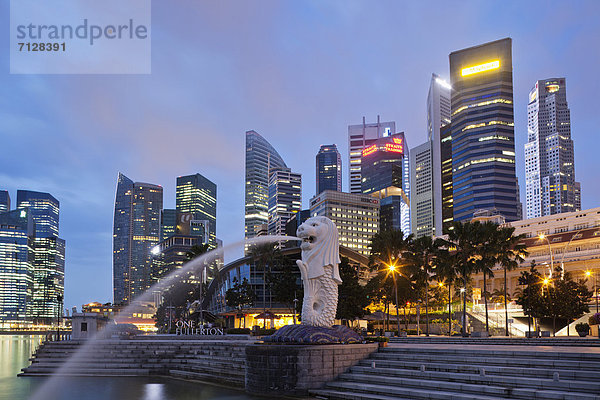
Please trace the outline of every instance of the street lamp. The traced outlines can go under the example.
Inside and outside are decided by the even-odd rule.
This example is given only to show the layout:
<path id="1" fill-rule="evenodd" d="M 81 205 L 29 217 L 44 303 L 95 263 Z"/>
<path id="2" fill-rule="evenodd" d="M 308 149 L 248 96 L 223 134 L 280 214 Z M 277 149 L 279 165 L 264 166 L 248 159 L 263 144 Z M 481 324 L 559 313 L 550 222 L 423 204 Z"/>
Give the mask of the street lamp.
<path id="1" fill-rule="evenodd" d="M 548 236 L 543 233 L 542 233 L 538 235 L 538 236 L 540 240 L 546 240 L 546 241 L 548 244 L 550 255 L 551 260 L 551 264 L 550 276 L 551 278 L 554 271 L 553 262 L 553 257 L 552 250 L 550 242 L 547 237 Z"/>
<path id="2" fill-rule="evenodd" d="M 387 265 L 389 273 L 391 273 L 392 274 L 395 292 L 396 307 L 397 325 L 397 336 L 401 335 L 400 334 L 399 309 L 398 311 L 399 304 L 398 301 L 398 292 L 396 278 L 395 274 L 396 272 L 396 266 L 395 261 L 393 264 L 391 263 Z"/>
<path id="3" fill-rule="evenodd" d="M 596 305 L 596 313 L 600 312 L 599 311 L 598 297 L 597 288 L 597 274 L 594 274 L 594 294 Z M 592 275 L 591 271 L 587 270 L 585 273 L 586 277 L 588 278 Z"/>

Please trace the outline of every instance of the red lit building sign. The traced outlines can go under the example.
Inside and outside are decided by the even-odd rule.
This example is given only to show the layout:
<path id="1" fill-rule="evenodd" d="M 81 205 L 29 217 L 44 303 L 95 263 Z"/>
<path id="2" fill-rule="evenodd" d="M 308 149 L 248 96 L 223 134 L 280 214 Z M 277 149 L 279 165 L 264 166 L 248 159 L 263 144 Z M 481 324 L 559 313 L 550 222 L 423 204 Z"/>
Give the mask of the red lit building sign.
<path id="1" fill-rule="evenodd" d="M 362 150 L 362 157 L 368 156 L 380 150 L 388 152 L 397 153 L 403 154 L 403 139 L 395 137 L 391 139 L 393 140 L 382 145 L 374 144 Z"/>
<path id="2" fill-rule="evenodd" d="M 378 150 L 376 145 L 374 144 L 370 146 L 364 149 L 363 148 L 362 155 L 363 157 L 367 156 L 377 151 Z"/>

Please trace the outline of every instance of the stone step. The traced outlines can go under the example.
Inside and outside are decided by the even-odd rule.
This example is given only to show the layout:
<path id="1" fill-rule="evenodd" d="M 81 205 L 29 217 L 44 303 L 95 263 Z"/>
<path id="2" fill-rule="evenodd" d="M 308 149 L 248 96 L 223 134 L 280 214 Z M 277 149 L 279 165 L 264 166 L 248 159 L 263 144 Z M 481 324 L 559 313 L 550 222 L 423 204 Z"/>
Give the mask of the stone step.
<path id="1" fill-rule="evenodd" d="M 547 351 L 531 351 L 519 349 L 519 350 L 490 350 L 478 348 L 476 349 L 454 348 L 415 347 L 396 347 L 392 346 L 380 349 L 379 353 L 400 353 L 405 354 L 409 353 L 426 354 L 455 354 L 459 355 L 470 354 L 474 354 L 488 356 L 513 356 L 544 359 L 584 359 L 590 361 L 600 361 L 600 353 L 590 352 L 579 352 Z"/>
<path id="2" fill-rule="evenodd" d="M 62 369 L 58 372 L 56 368 L 47 368 L 33 369 L 27 368 L 18 376 L 46 376 L 50 375 L 65 376 L 145 376 L 149 375 L 151 371 L 144 369 L 111 369 L 89 368 L 67 369 Z"/>
<path id="3" fill-rule="evenodd" d="M 402 397 L 383 395 L 376 395 L 371 393 L 367 395 L 363 393 L 348 391 L 339 391 L 327 389 L 320 389 L 316 390 L 311 390 L 310 393 L 314 398 L 319 399 L 346 400 L 412 400 L 407 397 Z"/>
<path id="4" fill-rule="evenodd" d="M 213 383 L 223 383 L 229 386 L 244 387 L 245 382 L 243 377 L 239 378 L 235 378 L 230 376 L 225 378 L 211 374 L 204 373 L 200 372 L 186 371 L 176 369 L 178 370 L 169 370 L 169 375 L 178 378 L 185 379 L 189 379 Z"/>
<path id="5" fill-rule="evenodd" d="M 526 368 L 516 367 L 494 366 L 488 363 L 480 364 L 458 364 L 416 361 L 402 361 L 394 359 L 367 359 L 360 362 L 358 365 L 370 369 L 374 361 L 377 368 L 388 368 L 399 369 L 420 370 L 421 366 L 425 366 L 426 371 L 435 371 L 457 373 L 472 373 L 476 374 L 480 373 L 482 368 L 484 369 L 486 374 L 510 376 L 525 376 L 552 379 L 555 372 L 559 372 L 559 379 L 565 379 L 591 381 L 600 381 L 600 371 L 593 370 L 587 371 L 578 369 L 550 368 L 544 365 L 540 365 L 539 368 Z"/>
<path id="6" fill-rule="evenodd" d="M 566 389 L 588 393 L 600 393 L 600 383 L 596 382 L 561 379 L 555 382 L 552 378 L 548 379 L 532 378 L 512 376 L 489 375 L 486 371 L 486 375 L 463 373 L 458 374 L 456 373 L 431 371 L 409 370 L 393 370 L 386 368 L 353 367 L 351 370 L 352 374 L 341 375 L 340 379 L 344 379 L 356 373 L 365 376 L 374 375 L 375 377 L 388 376 L 399 378 L 458 382 L 481 385 L 492 385 L 504 387 L 524 387 L 541 389 L 558 390 Z"/>
<path id="7" fill-rule="evenodd" d="M 422 381 L 416 380 L 380 378 L 378 383 L 366 383 L 355 379 L 359 377 L 354 374 L 354 381 L 336 381 L 328 383 L 326 387 L 336 390 L 349 389 L 355 391 L 363 391 L 367 393 L 404 396 L 415 399 L 482 399 L 486 398 L 491 399 L 533 399 L 556 400 L 598 400 L 599 397 L 593 394 L 577 393 L 562 391 L 540 390 L 525 388 L 508 388 L 480 385 L 470 385 L 461 383 L 427 381 L 425 386 Z"/>
<path id="8" fill-rule="evenodd" d="M 375 353 L 372 358 L 376 360 L 395 360 L 399 358 L 408 361 L 435 362 L 446 362 L 450 364 L 469 364 L 503 366 L 538 368 L 560 368 L 590 370 L 600 370 L 600 362 L 593 362 L 584 360 L 578 361 L 571 360 L 549 359 L 542 360 L 523 357 L 524 358 L 510 357 L 469 355 L 448 355 L 440 354 L 436 355 L 424 354 L 406 354 L 401 356 L 382 353 Z"/>
<path id="9" fill-rule="evenodd" d="M 427 344 L 459 344 L 463 345 L 467 344 L 490 345 L 515 345 L 538 346 L 573 346 L 577 347 L 584 346 L 600 346 L 600 339 L 576 338 L 535 338 L 531 339 L 521 338 L 498 338 L 494 337 L 482 338 L 448 338 L 424 337 L 402 338 L 393 337 L 389 339 L 391 344 L 397 343 L 402 344 L 418 343 Z"/>

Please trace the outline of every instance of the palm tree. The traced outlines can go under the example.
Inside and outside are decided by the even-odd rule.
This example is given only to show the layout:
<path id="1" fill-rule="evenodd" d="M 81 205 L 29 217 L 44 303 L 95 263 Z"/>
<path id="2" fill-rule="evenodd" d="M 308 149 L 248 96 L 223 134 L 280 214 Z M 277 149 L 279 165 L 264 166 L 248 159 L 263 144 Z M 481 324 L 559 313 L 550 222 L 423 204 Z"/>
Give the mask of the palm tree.
<path id="1" fill-rule="evenodd" d="M 488 293 L 487 290 L 486 276 L 492 278 L 494 275 L 491 267 L 494 266 L 498 250 L 497 242 L 498 232 L 498 225 L 491 222 L 487 222 L 482 224 L 478 223 L 474 224 L 474 228 L 477 232 L 474 238 L 477 243 L 477 253 L 475 262 L 476 266 L 476 271 L 483 274 L 483 294 L 485 306 L 486 331 L 489 335 Z"/>
<path id="2" fill-rule="evenodd" d="M 429 324 L 428 307 L 429 299 L 428 295 L 429 289 L 429 283 L 432 277 L 434 268 L 433 261 L 437 251 L 442 244 L 439 238 L 435 240 L 428 236 L 424 236 L 408 242 L 407 250 L 402 254 L 406 261 L 407 261 L 411 277 L 411 281 L 415 281 L 419 288 L 424 288 L 425 296 L 426 330 L 426 336 L 429 336 Z"/>
<path id="3" fill-rule="evenodd" d="M 528 254 L 527 247 L 523 242 L 526 236 L 526 234 L 514 235 L 515 228 L 510 226 L 499 227 L 498 234 L 498 255 L 496 261 L 503 267 L 504 273 L 504 295 L 505 317 L 505 335 L 509 337 L 508 326 L 507 293 L 507 270 L 511 270 L 517 268 L 524 260 Z"/>
<path id="4" fill-rule="evenodd" d="M 435 265 L 435 278 L 439 283 L 441 288 L 445 282 L 448 286 L 448 314 L 449 336 L 451 336 L 452 319 L 451 300 L 452 302 L 451 295 L 452 285 L 457 277 L 457 272 L 456 267 L 449 253 L 448 249 L 441 247 L 436 250 L 436 255 L 434 259 Z M 440 245 L 445 242 L 440 241 Z"/>
<path id="5" fill-rule="evenodd" d="M 412 234 L 405 238 L 401 230 L 392 229 L 379 232 L 372 237 L 370 245 L 371 250 L 371 254 L 369 258 L 369 262 L 372 269 L 382 270 L 381 265 L 388 269 L 386 277 L 391 273 L 394 281 L 394 285 L 396 302 L 396 314 L 398 325 L 398 334 L 399 332 L 399 315 L 398 292 L 396 278 L 396 269 L 397 263 L 402 257 L 403 252 L 407 251 L 408 244 L 412 239 Z"/>
<path id="6" fill-rule="evenodd" d="M 263 274 L 262 280 L 263 282 L 263 315 L 266 315 L 266 287 L 267 271 L 280 257 L 280 250 L 272 243 L 265 243 L 252 246 L 249 252 L 249 256 L 253 259 L 257 269 L 262 270 Z M 266 328 L 266 317 L 263 321 L 263 328 Z"/>
<path id="7" fill-rule="evenodd" d="M 454 221 L 451 228 L 448 232 L 448 240 L 444 242 L 448 247 L 451 252 L 451 258 L 458 274 L 461 278 L 463 283 L 463 288 L 467 288 L 467 282 L 470 276 L 477 268 L 476 259 L 477 261 L 477 236 L 480 223 L 476 222 L 475 223 Z M 463 316 L 462 320 L 463 324 L 462 332 L 463 336 L 467 336 L 466 317 L 466 295 L 463 295 Z"/>

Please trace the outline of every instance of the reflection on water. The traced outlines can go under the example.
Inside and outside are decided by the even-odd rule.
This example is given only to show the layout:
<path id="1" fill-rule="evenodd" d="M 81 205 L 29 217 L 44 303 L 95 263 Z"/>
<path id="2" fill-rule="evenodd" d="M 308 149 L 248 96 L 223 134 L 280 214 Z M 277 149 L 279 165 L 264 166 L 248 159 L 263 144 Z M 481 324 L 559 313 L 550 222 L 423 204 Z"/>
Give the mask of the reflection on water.
<path id="1" fill-rule="evenodd" d="M 47 400 L 93 400 L 116 399 L 139 400 L 235 400 L 258 400 L 262 398 L 247 395 L 243 392 L 211 385 L 159 377 L 141 377 L 137 378 L 101 377 L 97 378 L 79 377 L 61 378 L 61 387 L 59 396 Z M 33 394 L 46 378 L 21 377 L 16 376 L 23 368 L 29 365 L 29 359 L 43 339 L 41 335 L 22 335 L 16 336 L 0 335 L 0 400 L 24 400 Z"/>

